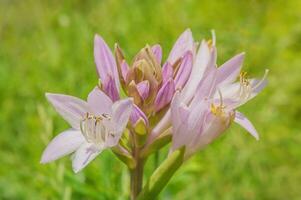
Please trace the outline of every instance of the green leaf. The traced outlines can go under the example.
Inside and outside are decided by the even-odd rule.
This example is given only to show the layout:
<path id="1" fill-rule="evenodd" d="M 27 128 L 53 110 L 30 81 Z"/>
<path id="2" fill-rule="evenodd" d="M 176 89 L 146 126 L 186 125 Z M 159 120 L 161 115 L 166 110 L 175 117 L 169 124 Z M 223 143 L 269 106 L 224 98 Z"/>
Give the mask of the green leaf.
<path id="1" fill-rule="evenodd" d="M 183 147 L 171 153 L 168 157 L 154 172 L 149 179 L 139 195 L 137 199 L 140 200 L 152 200 L 156 198 L 164 187 L 165 187 L 171 178 L 178 169 L 182 164 L 184 160 L 184 157 L 185 147 Z"/>

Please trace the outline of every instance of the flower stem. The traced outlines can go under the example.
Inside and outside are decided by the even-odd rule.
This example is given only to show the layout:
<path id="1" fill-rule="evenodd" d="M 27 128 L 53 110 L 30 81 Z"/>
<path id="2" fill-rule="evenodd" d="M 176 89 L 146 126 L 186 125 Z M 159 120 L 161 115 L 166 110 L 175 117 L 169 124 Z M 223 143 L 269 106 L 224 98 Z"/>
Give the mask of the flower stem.
<path id="1" fill-rule="evenodd" d="M 138 195 L 140 192 L 142 188 L 143 180 L 143 176 L 144 160 L 141 159 L 140 160 L 138 150 L 138 156 L 135 156 L 136 160 L 136 167 L 130 171 L 130 175 L 131 181 L 130 185 L 131 193 L 131 200 L 136 200 Z"/>
<path id="2" fill-rule="evenodd" d="M 132 129 L 131 134 L 133 143 L 132 144 L 132 155 L 134 159 L 136 164 L 134 168 L 132 169 L 130 169 L 130 186 L 131 196 L 131 200 L 135 200 L 138 198 L 137 197 L 141 191 L 143 183 L 143 179 L 144 161 L 146 161 L 142 158 L 141 157 L 141 149 L 138 144 L 138 138 L 136 133 Z"/>

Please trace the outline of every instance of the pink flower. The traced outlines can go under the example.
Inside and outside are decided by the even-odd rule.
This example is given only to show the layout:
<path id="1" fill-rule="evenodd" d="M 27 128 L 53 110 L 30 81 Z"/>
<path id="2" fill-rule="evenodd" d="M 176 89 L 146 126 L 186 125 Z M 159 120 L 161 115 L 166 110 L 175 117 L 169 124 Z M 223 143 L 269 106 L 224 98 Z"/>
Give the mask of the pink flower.
<path id="1" fill-rule="evenodd" d="M 181 89 L 184 87 L 191 73 L 193 60 L 194 48 L 194 42 L 191 31 L 188 29 L 180 35 L 169 54 L 168 58 L 166 62 L 163 66 L 162 71 L 163 84 L 159 90 L 155 100 L 155 110 L 156 112 L 160 110 L 164 107 L 169 104 L 176 90 Z"/>
<path id="2" fill-rule="evenodd" d="M 97 71 L 102 84 L 103 90 L 112 100 L 113 101 L 119 100 L 120 84 L 119 79 L 116 62 L 114 57 L 110 49 L 103 39 L 99 35 L 95 35 L 94 44 L 94 57 Z"/>
<path id="3" fill-rule="evenodd" d="M 120 100 L 113 103 L 109 97 L 96 87 L 88 96 L 87 102 L 72 96 L 46 93 L 46 97 L 60 115 L 71 125 L 71 128 L 61 133 L 54 138 L 47 147 L 44 152 L 41 159 L 41 163 L 48 163 L 68 154 L 75 153 L 72 157 L 72 163 L 74 172 L 78 172 L 82 169 L 105 149 L 113 147 L 117 145 L 129 119 L 132 108 L 132 101 L 129 99 Z"/>
<path id="4" fill-rule="evenodd" d="M 203 43 L 203 47 L 198 51 L 203 51 L 202 60 L 207 59 L 206 65 L 202 65 L 196 61 L 198 67 L 204 67 L 200 81 L 197 80 L 193 73 L 189 83 L 197 83 L 192 85 L 196 85 L 195 90 L 191 90 L 191 85 L 187 85 L 188 88 L 177 92 L 171 104 L 171 121 L 173 133 L 171 152 L 183 146 L 186 146 L 186 158 L 190 156 L 198 150 L 203 148 L 224 132 L 230 125 L 233 120 L 244 128 L 257 139 L 259 138 L 257 131 L 249 120 L 241 113 L 236 110 L 240 105 L 245 103 L 257 95 L 266 85 L 267 70 L 262 80 L 248 79 L 245 72 L 240 73 L 244 54 L 240 54 L 232 58 L 220 67 L 216 69 L 216 50 L 214 46 L 210 48 Z M 234 82 L 238 76 L 240 82 Z"/>

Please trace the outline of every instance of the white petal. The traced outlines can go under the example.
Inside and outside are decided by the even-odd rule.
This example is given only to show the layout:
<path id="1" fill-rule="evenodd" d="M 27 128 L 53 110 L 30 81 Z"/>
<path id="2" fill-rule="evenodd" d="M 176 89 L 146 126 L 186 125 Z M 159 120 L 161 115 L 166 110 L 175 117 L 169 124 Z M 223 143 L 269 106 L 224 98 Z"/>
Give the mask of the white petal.
<path id="1" fill-rule="evenodd" d="M 109 97 L 97 87 L 95 87 L 89 94 L 87 100 L 88 103 L 90 107 L 94 114 L 98 115 L 105 114 L 103 113 L 111 115 L 112 111 L 111 108 L 113 103 Z"/>
<path id="2" fill-rule="evenodd" d="M 46 97 L 50 103 L 54 106 L 55 110 L 70 124 L 73 128 L 78 129 L 80 128 L 80 121 L 85 114 L 85 113 L 90 111 L 88 104 L 84 101 L 78 98 L 71 96 L 67 95 L 57 94 L 46 93 Z"/>
<path id="3" fill-rule="evenodd" d="M 132 99 L 128 98 L 126 99 L 120 100 L 115 102 L 112 107 L 113 114 L 112 115 L 113 122 L 115 123 L 115 131 L 118 132 L 122 132 L 125 128 L 127 124 L 132 111 L 133 106 L 133 102 Z"/>
<path id="4" fill-rule="evenodd" d="M 73 152 L 82 144 L 85 140 L 83 136 L 80 131 L 76 130 L 70 129 L 61 133 L 54 138 L 49 144 L 44 151 L 40 162 L 43 163 L 47 163 L 53 161 L 57 159 Z"/>
<path id="5" fill-rule="evenodd" d="M 96 146 L 94 144 L 88 143 L 85 142 L 79 147 L 73 156 L 72 160 L 72 164 L 73 170 L 76 174 L 78 172 L 88 165 L 95 157 L 101 153 L 103 149 Z"/>
<path id="6" fill-rule="evenodd" d="M 258 133 L 252 123 L 241 113 L 237 111 L 236 110 L 235 117 L 234 121 L 248 131 L 250 134 L 256 138 L 256 140 L 259 140 L 259 136 Z"/>

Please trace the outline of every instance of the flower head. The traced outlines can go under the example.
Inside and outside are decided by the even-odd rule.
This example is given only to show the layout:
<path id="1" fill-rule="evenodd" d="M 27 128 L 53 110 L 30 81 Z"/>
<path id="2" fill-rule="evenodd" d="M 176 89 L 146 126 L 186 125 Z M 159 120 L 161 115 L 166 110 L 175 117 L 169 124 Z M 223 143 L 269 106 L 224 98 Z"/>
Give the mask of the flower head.
<path id="1" fill-rule="evenodd" d="M 186 157 L 188 157 L 198 150 L 203 148 L 224 132 L 230 125 L 232 121 L 236 122 L 243 127 L 258 140 L 258 133 L 250 121 L 241 113 L 236 110 L 238 107 L 254 97 L 265 87 L 266 83 L 267 70 L 262 80 L 248 79 L 245 72 L 240 73 L 244 54 L 240 54 L 232 58 L 220 67 L 216 68 L 216 51 L 215 46 L 210 47 L 206 44 L 208 52 L 203 50 L 201 45 L 198 55 L 204 59 L 201 60 L 207 59 L 206 66 L 196 61 L 193 68 L 205 68 L 197 70 L 202 72 L 202 79 L 196 84 L 196 79 L 192 78 L 187 84 L 188 89 L 182 91 L 178 91 L 173 99 L 171 106 L 171 121 L 173 132 L 173 138 L 171 152 L 183 146 L 186 146 Z M 240 82 L 234 82 L 238 76 Z M 191 78 L 195 74 L 191 74 Z M 195 87 L 195 90 L 190 89 Z"/>
<path id="2" fill-rule="evenodd" d="M 46 93 L 46 97 L 60 115 L 71 125 L 71 128 L 61 133 L 52 140 L 43 153 L 41 160 L 42 163 L 47 163 L 66 155 L 75 152 L 72 158 L 73 165 L 73 169 L 76 173 L 83 168 L 99 154 L 105 149 L 113 147 L 117 145 L 129 119 L 132 108 L 132 101 L 129 99 L 120 100 L 113 103 L 109 97 L 96 87 L 88 96 L 87 102 L 72 96 Z"/>

